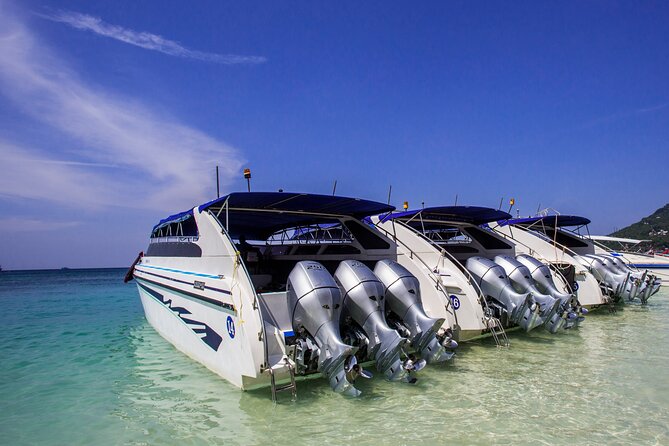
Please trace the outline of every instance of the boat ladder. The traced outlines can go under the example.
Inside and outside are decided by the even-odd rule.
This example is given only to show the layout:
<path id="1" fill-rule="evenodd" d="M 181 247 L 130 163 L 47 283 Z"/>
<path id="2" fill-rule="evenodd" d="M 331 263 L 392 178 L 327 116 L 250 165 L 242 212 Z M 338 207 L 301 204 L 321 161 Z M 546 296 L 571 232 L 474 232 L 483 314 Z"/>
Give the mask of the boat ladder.
<path id="1" fill-rule="evenodd" d="M 498 347 L 510 347 L 510 342 L 506 333 L 499 319 L 493 316 L 487 316 L 485 319 L 486 326 L 489 330 L 495 342 Z"/>
<path id="2" fill-rule="evenodd" d="M 277 393 L 289 390 L 291 391 L 293 401 L 297 399 L 297 394 L 295 376 L 295 368 L 286 357 L 285 360 L 285 365 L 288 367 L 290 376 L 290 381 L 289 383 L 277 386 L 276 383 L 274 371 L 271 367 L 269 370 L 271 381 L 271 388 L 272 400 L 275 404 L 277 401 Z"/>

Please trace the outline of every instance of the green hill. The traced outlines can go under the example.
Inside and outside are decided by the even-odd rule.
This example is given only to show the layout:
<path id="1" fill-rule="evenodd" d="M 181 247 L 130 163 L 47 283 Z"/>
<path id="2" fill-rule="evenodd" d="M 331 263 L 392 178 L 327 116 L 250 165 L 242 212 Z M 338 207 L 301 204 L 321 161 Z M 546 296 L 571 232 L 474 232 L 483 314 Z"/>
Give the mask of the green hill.
<path id="1" fill-rule="evenodd" d="M 652 246 L 656 249 L 669 247 L 669 203 L 649 216 L 643 218 L 638 222 L 610 234 L 611 236 L 644 240 L 651 240 Z"/>

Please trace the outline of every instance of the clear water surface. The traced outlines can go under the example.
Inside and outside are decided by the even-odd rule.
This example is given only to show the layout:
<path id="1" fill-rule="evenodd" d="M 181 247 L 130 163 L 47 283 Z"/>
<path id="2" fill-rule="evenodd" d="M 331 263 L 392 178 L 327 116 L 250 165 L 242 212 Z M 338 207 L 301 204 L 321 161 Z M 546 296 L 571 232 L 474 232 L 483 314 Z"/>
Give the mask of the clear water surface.
<path id="1" fill-rule="evenodd" d="M 390 383 L 378 378 L 360 383 L 363 397 L 351 400 L 332 393 L 324 380 L 298 382 L 298 400 L 292 403 L 285 393 L 277 405 L 272 404 L 268 390 L 243 393 L 176 350 L 146 323 L 135 286 L 122 284 L 123 269 L 13 272 L 0 272 L 0 303 L 4 312 L 0 341 L 0 444 L 118 444 L 122 445 L 277 444 L 419 445 L 424 444 L 577 444 L 610 445 L 614 444 L 669 445 L 669 293 L 666 287 L 644 307 L 632 304 L 615 313 L 592 313 L 580 329 L 553 336 L 545 332 L 511 333 L 511 349 L 498 349 L 489 341 L 465 344 L 452 364 L 425 368 L 417 385 Z"/>

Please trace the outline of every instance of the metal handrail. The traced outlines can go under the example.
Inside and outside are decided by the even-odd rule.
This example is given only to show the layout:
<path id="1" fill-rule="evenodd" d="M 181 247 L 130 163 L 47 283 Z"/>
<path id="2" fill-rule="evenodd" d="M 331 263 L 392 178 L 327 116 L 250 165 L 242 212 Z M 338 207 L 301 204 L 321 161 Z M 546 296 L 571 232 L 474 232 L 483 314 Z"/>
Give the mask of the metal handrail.
<path id="1" fill-rule="evenodd" d="M 260 309 L 258 296 L 254 289 L 254 294 L 253 309 L 257 309 L 259 317 L 262 336 L 264 359 L 264 363 L 268 368 L 272 368 L 269 362 L 269 354 L 267 342 L 267 334 L 265 328 L 264 318 Z M 208 214 L 216 221 L 221 229 L 221 233 L 226 236 L 232 245 L 232 240 L 226 228 L 212 211 L 213 210 L 207 210 Z M 242 270 L 249 282 L 252 283 L 249 273 L 244 262 L 238 258 L 234 261 L 239 261 Z"/>
<path id="2" fill-rule="evenodd" d="M 400 221 L 393 221 L 393 225 L 397 223 L 419 235 L 424 240 L 432 246 L 439 250 L 442 256 L 446 257 L 456 265 L 461 266 L 460 270 L 463 272 L 468 284 L 473 287 L 478 296 L 480 303 L 484 309 L 484 319 L 483 321 L 493 336 L 497 345 L 500 345 L 497 335 L 487 321 L 496 320 L 501 331 L 506 340 L 504 345 L 508 346 L 510 344 L 505 332 L 498 319 L 494 317 L 482 290 L 472 275 L 461 262 L 456 259 L 453 255 L 420 232 L 414 230 L 414 229 Z M 410 253 L 418 258 L 428 270 L 432 269 L 410 248 L 406 244 L 400 240 L 395 235 L 384 229 L 376 226 L 394 240 L 405 246 Z M 441 282 L 437 280 L 438 286 L 442 287 Z M 450 299 L 446 299 L 448 300 L 450 304 Z M 455 315 L 455 311 L 452 313 Z"/>
<path id="3" fill-rule="evenodd" d="M 637 272 L 641 272 L 641 270 L 635 266 L 634 266 L 630 260 L 625 257 L 625 251 L 614 251 L 619 253 L 620 257 L 621 257 L 626 261 L 626 265 L 631 269 Z M 603 249 L 608 253 L 615 252 L 610 248 L 609 248 L 601 243 L 591 238 L 588 238 L 593 244 L 594 245 Z M 640 253 L 628 253 L 631 254 L 635 254 L 639 255 Z"/>
<path id="4" fill-rule="evenodd" d="M 460 261 L 456 259 L 453 255 L 423 234 L 414 230 L 409 226 L 400 221 L 394 222 L 402 225 L 413 231 L 432 246 L 439 250 L 444 258 L 446 257 L 455 264 L 461 266 L 460 270 L 465 276 L 469 285 L 473 287 L 477 293 L 480 300 L 485 309 L 489 309 L 484 293 L 472 275 Z"/>
<path id="5" fill-rule="evenodd" d="M 457 315 L 454 308 L 451 310 L 449 310 L 452 306 L 448 293 L 443 286 L 438 278 L 435 279 L 433 270 L 422 258 L 405 243 L 397 238 L 395 235 L 384 229 L 377 226 L 376 227 L 380 230 L 388 237 L 397 243 L 399 243 L 407 249 L 411 253 L 411 257 L 416 257 L 430 273 L 428 276 L 434 281 L 437 287 L 446 297 L 447 309 L 455 318 L 457 324 Z"/>
<path id="6" fill-rule="evenodd" d="M 510 346 L 510 342 L 508 337 L 498 318 L 490 316 L 486 320 L 486 325 L 489 329 L 494 340 L 497 346 L 503 346 L 508 347 Z M 495 330 L 499 327 L 499 332 Z M 502 341 L 499 341 L 501 337 Z"/>
<path id="7" fill-rule="evenodd" d="M 528 245 L 517 239 L 513 237 L 511 227 L 510 229 L 511 235 L 505 234 L 493 228 L 491 228 L 495 233 L 505 238 L 511 240 L 515 243 L 523 246 L 529 250 L 529 255 L 530 255 L 536 258 L 537 255 L 539 255 L 541 259 L 547 260 L 549 268 L 557 273 L 562 279 L 565 284 L 567 284 L 570 294 L 573 294 L 573 286 L 568 282 L 566 278 L 551 262 Z"/>

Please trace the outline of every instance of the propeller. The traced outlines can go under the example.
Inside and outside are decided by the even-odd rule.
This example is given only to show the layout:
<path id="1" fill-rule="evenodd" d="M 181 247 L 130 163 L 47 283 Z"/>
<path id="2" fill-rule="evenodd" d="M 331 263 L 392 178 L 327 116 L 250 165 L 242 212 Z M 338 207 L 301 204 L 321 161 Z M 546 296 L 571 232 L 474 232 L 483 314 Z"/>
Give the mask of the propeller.
<path id="1" fill-rule="evenodd" d="M 403 364 L 403 367 L 409 372 L 417 372 L 421 370 L 426 366 L 427 362 L 425 359 L 417 359 L 415 355 L 410 354 L 407 359 Z"/>
<path id="2" fill-rule="evenodd" d="M 352 383 L 360 376 L 364 378 L 369 379 L 373 377 L 372 373 L 363 369 L 361 365 L 357 361 L 356 356 L 352 355 L 347 358 L 344 368 L 346 375 L 347 380 Z"/>
<path id="3" fill-rule="evenodd" d="M 444 348 L 449 349 L 454 349 L 458 348 L 459 344 L 458 343 L 454 338 L 453 340 L 453 332 L 451 328 L 450 327 L 445 330 L 443 334 L 443 338 L 441 344 Z"/>
<path id="4" fill-rule="evenodd" d="M 459 345 L 457 341 L 450 337 L 446 337 L 442 343 L 442 347 L 449 349 L 456 349 Z"/>

